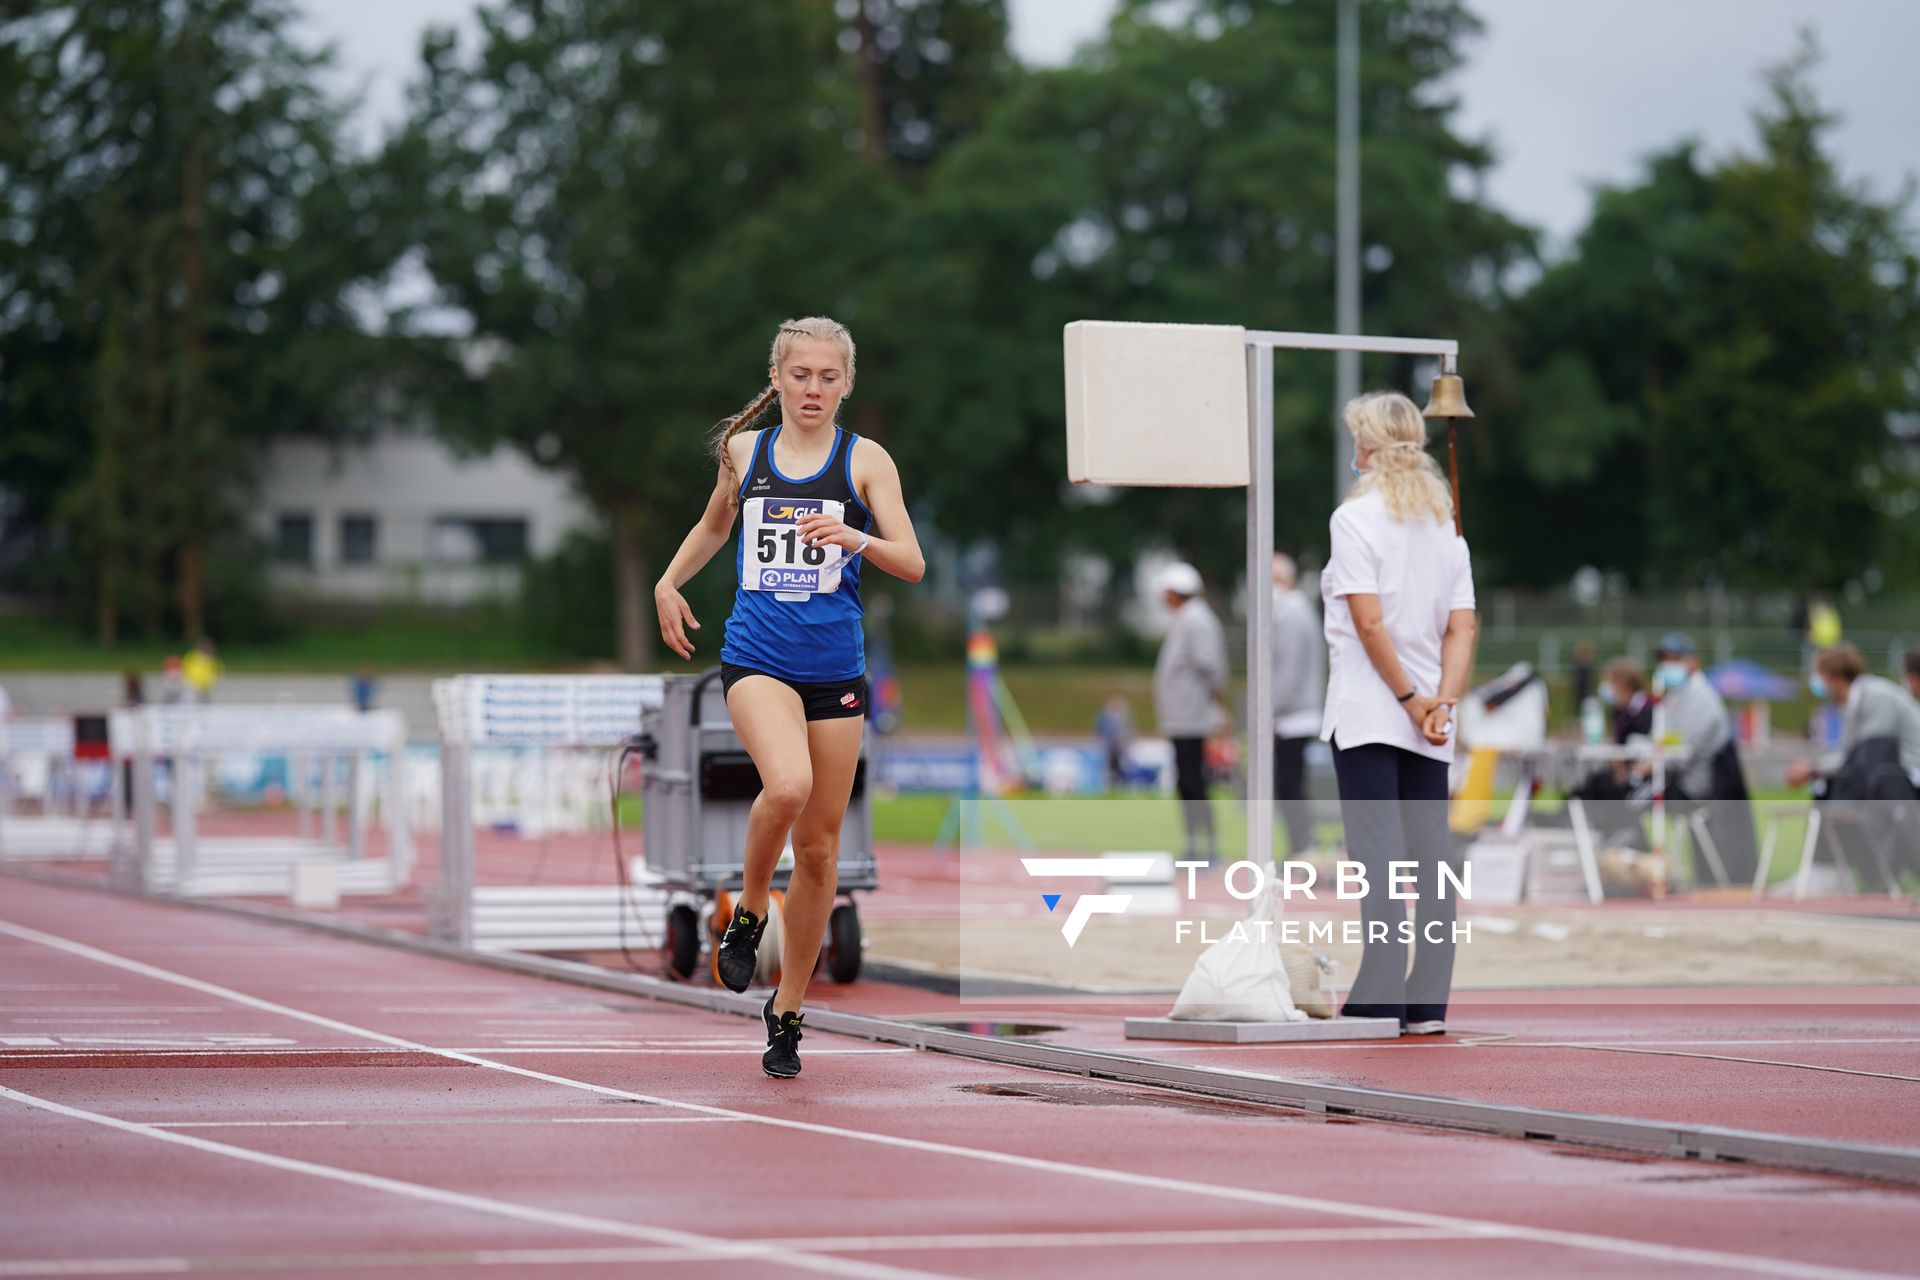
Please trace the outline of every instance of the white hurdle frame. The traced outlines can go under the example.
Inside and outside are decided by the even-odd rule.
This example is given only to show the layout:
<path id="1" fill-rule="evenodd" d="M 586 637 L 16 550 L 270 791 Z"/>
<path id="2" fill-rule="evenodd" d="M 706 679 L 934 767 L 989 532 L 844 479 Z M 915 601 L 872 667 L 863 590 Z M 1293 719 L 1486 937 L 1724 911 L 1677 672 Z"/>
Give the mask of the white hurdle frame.
<path id="1" fill-rule="evenodd" d="M 1263 866 L 1273 862 L 1274 804 L 1272 795 L 1273 723 L 1271 696 L 1272 610 L 1262 606 L 1270 592 L 1274 534 L 1272 481 L 1274 416 L 1273 351 L 1295 350 L 1431 356 L 1439 360 L 1441 373 L 1456 374 L 1459 344 L 1454 340 L 1250 330 L 1244 336 L 1247 357 L 1250 478 L 1247 493 L 1247 695 L 1248 701 L 1247 858 Z"/>
<path id="2" fill-rule="evenodd" d="M 640 733 L 642 708 L 659 705 L 663 681 L 658 675 L 495 675 L 464 675 L 433 681 L 432 692 L 438 726 L 441 772 L 440 881 L 431 914 L 432 936 L 466 951 L 475 950 L 474 900 L 476 887 L 473 754 L 475 746 L 541 746 L 616 749 Z"/>
<path id="3" fill-rule="evenodd" d="M 111 879 L 124 887 L 145 888 L 158 845 L 158 808 L 153 771 L 156 760 L 171 759 L 174 769 L 170 814 L 174 855 L 174 893 L 184 893 L 198 871 L 199 835 L 196 815 L 208 757 L 241 751 L 286 755 L 296 809 L 302 805 L 300 772 L 314 756 L 323 760 L 331 777 L 341 757 L 347 757 L 350 788 L 346 854 L 350 863 L 363 859 L 368 816 L 360 780 L 375 750 L 389 756 L 385 810 L 392 881 L 396 888 L 410 881 L 415 858 L 406 802 L 406 724 L 398 711 L 360 712 L 345 706 L 284 704 L 244 705 L 149 705 L 109 713 L 115 819 L 131 809 L 133 840 L 114 842 Z M 314 849 L 335 848 L 335 818 L 331 811 L 323 815 L 323 838 Z M 131 762 L 132 796 L 121 796 L 124 762 Z M 304 811 L 299 826 L 301 840 L 308 837 Z"/>

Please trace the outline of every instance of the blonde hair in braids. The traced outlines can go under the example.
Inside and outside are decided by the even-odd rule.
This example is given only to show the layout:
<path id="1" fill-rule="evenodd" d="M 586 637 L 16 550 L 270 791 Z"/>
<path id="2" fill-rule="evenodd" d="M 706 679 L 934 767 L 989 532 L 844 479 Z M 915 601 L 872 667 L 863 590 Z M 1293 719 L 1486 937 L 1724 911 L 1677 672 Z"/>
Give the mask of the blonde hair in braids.
<path id="1" fill-rule="evenodd" d="M 1350 501 L 1378 491 L 1393 519 L 1404 522 L 1420 518 L 1450 524 L 1453 512 L 1450 490 L 1437 462 L 1426 450 L 1426 422 L 1411 400 L 1399 392 L 1377 391 L 1361 395 L 1346 405 L 1343 417 L 1358 449 L 1370 451 L 1370 463 L 1347 496 Z"/>
<path id="2" fill-rule="evenodd" d="M 856 348 L 850 332 L 844 325 L 823 315 L 787 320 L 781 324 L 771 345 L 769 359 L 770 383 L 737 413 L 719 422 L 713 432 L 711 447 L 716 459 L 732 480 L 732 491 L 737 495 L 740 480 L 727 448 L 730 438 L 757 420 L 779 400 L 778 372 L 797 340 L 808 339 L 835 343 L 840 349 L 844 360 L 847 385 L 846 396 L 851 394 L 855 374 Z"/>

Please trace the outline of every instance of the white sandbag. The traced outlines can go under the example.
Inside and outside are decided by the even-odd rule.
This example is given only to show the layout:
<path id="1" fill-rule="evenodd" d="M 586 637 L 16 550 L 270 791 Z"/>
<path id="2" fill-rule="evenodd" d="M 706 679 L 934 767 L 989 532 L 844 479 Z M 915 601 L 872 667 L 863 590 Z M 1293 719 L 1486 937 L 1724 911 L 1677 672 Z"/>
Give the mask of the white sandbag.
<path id="1" fill-rule="evenodd" d="M 1264 1022 L 1304 1022 L 1309 1016 L 1293 1005 L 1290 982 L 1279 941 L 1278 914 L 1280 899 L 1274 888 L 1275 877 L 1268 877 L 1260 893 L 1254 898 L 1243 928 L 1236 929 L 1229 937 L 1208 946 L 1198 958 L 1168 1017 L 1184 1021 Z"/>
<path id="2" fill-rule="evenodd" d="M 1290 995 L 1295 1007 L 1312 1019 L 1328 1019 L 1335 1016 L 1334 997 L 1332 987 L 1335 962 L 1323 952 L 1302 944 L 1282 946 L 1283 964 L 1289 980 Z"/>

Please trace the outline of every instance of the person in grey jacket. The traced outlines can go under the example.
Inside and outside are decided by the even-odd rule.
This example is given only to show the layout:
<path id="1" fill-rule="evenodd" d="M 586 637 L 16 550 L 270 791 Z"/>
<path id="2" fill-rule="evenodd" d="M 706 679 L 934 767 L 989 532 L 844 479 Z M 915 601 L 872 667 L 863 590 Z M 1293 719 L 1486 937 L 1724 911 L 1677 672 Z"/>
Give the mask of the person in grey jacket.
<path id="1" fill-rule="evenodd" d="M 1153 696 L 1159 732 L 1173 743 L 1176 773 L 1176 792 L 1182 803 L 1189 860 L 1211 861 L 1216 851 L 1211 811 L 1207 798 L 1205 740 L 1223 727 L 1226 714 L 1220 700 L 1229 678 L 1223 628 L 1202 595 L 1203 585 L 1199 572 L 1189 564 L 1177 563 L 1162 571 L 1157 583 L 1173 616 L 1157 659 L 1153 679 Z"/>
<path id="2" fill-rule="evenodd" d="M 1793 786 L 1811 782 L 1820 808 L 1835 818 L 1850 818 L 1832 828 L 1850 867 L 1877 865 L 1886 885 L 1895 890 L 1901 868 L 1920 874 L 1920 827 L 1913 802 L 1920 793 L 1920 707 L 1898 683 L 1868 673 L 1858 648 L 1843 643 L 1823 650 L 1816 657 L 1812 679 L 1825 696 L 1844 707 L 1839 747 L 1816 763 L 1802 760 L 1789 767 L 1786 780 Z"/>
<path id="3" fill-rule="evenodd" d="M 1297 587 L 1297 572 L 1293 560 L 1285 554 L 1275 554 L 1272 566 L 1273 596 L 1272 695 L 1274 718 L 1274 794 L 1287 832 L 1290 857 L 1301 857 L 1312 847 L 1312 831 L 1304 786 L 1306 745 L 1318 736 L 1323 719 L 1326 657 L 1321 620 L 1312 602 Z"/>
<path id="4" fill-rule="evenodd" d="M 1661 711 L 1666 731 L 1679 737 L 1681 745 L 1678 759 L 1669 763 L 1668 786 L 1670 797 L 1677 799 L 1707 800 L 1716 798 L 1713 774 L 1714 762 L 1733 740 L 1731 716 L 1723 699 L 1702 670 L 1697 648 L 1690 637 L 1677 631 L 1661 639 L 1653 685 L 1661 697 Z"/>
<path id="5" fill-rule="evenodd" d="M 1828 698 L 1843 707 L 1842 736 L 1837 748 L 1817 762 L 1801 761 L 1789 766 L 1786 780 L 1792 785 L 1803 785 L 1817 776 L 1829 776 L 1837 772 L 1850 753 L 1864 742 L 1879 738 L 1895 745 L 1899 767 L 1913 785 L 1920 787 L 1920 705 L 1896 682 L 1868 673 L 1861 652 L 1849 643 L 1821 651 L 1815 661 L 1814 678 L 1820 682 Z"/>

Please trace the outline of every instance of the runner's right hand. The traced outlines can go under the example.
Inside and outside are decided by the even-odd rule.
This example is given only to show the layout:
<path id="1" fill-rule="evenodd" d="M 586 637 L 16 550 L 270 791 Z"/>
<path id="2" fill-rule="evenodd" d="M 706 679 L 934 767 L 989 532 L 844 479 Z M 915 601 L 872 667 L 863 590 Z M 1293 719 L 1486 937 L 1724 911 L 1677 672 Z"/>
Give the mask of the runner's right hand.
<path id="1" fill-rule="evenodd" d="M 662 639 L 669 649 L 685 660 L 692 660 L 694 648 L 686 633 L 689 629 L 697 631 L 701 628 L 684 598 L 678 590 L 665 583 L 656 585 L 654 595 Z"/>

